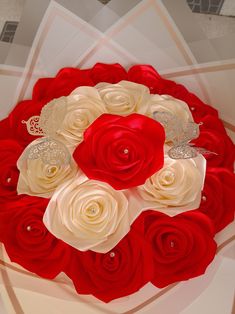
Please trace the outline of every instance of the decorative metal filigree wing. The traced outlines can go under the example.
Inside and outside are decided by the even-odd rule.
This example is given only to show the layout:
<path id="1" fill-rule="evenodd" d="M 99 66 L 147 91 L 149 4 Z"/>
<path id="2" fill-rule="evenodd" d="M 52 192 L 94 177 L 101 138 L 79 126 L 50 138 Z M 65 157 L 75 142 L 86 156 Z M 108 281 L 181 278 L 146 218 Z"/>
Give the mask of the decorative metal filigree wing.
<path id="1" fill-rule="evenodd" d="M 43 107 L 41 111 L 39 123 L 41 128 L 46 135 L 52 137 L 56 137 L 57 133 L 59 130 L 64 120 L 64 118 L 66 114 L 66 110 L 67 98 L 65 97 L 61 97 L 51 101 Z M 55 116 L 56 118 L 53 117 Z"/>
<path id="2" fill-rule="evenodd" d="M 161 123 L 165 130 L 166 138 L 166 142 L 173 142 L 173 147 L 170 148 L 168 152 L 169 157 L 173 159 L 182 159 L 195 158 L 199 154 L 215 154 L 203 148 L 195 147 L 189 142 L 194 139 L 195 139 L 199 136 L 200 132 L 199 127 L 201 124 L 197 124 L 193 122 L 188 122 L 185 126 L 181 123 L 180 119 L 171 113 L 167 112 L 159 112 L 157 111 L 153 113 L 153 118 L 160 123 Z"/>
<path id="3" fill-rule="evenodd" d="M 30 135 L 37 136 L 43 136 L 44 134 L 44 133 L 40 125 L 40 116 L 32 116 L 26 121 L 24 120 L 20 121 L 24 124 L 26 124 L 27 130 Z"/>
<path id="4" fill-rule="evenodd" d="M 53 165 L 60 166 L 68 164 L 70 161 L 71 156 L 68 150 L 64 144 L 54 139 L 46 137 L 40 139 L 34 144 L 29 146 L 27 151 L 26 154 L 26 158 L 31 159 L 38 159 L 40 158 L 43 162 L 44 163 L 48 165 Z"/>

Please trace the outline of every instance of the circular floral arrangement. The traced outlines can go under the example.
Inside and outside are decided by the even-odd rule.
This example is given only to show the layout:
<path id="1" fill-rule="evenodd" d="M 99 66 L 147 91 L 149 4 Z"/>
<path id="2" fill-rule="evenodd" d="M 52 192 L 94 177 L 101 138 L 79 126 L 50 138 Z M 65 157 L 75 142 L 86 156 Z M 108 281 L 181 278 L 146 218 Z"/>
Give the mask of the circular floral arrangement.
<path id="1" fill-rule="evenodd" d="M 235 177 L 233 171 L 235 148 L 227 134 L 216 110 L 205 104 L 183 86 L 162 78 L 151 66 L 135 65 L 127 71 L 117 63 L 111 65 L 98 63 L 93 68 L 85 70 L 66 68 L 59 71 L 55 78 L 42 78 L 35 84 L 31 100 L 20 101 L 6 119 L 0 122 L 0 155 L 1 159 L 0 202 L 0 237 L 11 260 L 42 277 L 52 279 L 62 272 L 71 278 L 79 294 L 91 294 L 105 302 L 134 293 L 149 282 L 159 288 L 203 274 L 215 256 L 216 250 L 215 234 L 224 228 L 234 219 L 235 199 L 234 193 Z"/>

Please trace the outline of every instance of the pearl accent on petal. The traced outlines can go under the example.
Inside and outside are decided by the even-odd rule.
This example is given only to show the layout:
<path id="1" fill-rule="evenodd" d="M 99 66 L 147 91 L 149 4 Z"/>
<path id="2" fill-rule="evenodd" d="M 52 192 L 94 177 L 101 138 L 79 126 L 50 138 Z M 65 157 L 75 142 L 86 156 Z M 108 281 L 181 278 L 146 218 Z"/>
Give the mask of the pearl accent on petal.
<path id="1" fill-rule="evenodd" d="M 164 171 L 162 171 L 162 173 L 159 179 L 160 184 L 164 186 L 172 185 L 175 180 L 175 173 L 167 169 Z"/>
<path id="2" fill-rule="evenodd" d="M 166 180 L 169 181 L 173 181 L 171 180 L 175 178 L 175 174 L 173 172 L 169 171 L 167 171 L 165 177 Z"/>
<path id="3" fill-rule="evenodd" d="M 12 177 L 8 177 L 6 181 L 8 182 L 6 183 L 10 183 L 12 179 L 10 178 Z"/>
<path id="4" fill-rule="evenodd" d="M 190 107 L 190 108 L 193 112 L 195 109 L 195 107 Z"/>
<path id="5" fill-rule="evenodd" d="M 128 154 L 129 152 L 129 150 L 127 148 L 123 150 L 124 154 Z"/>
<path id="6" fill-rule="evenodd" d="M 170 243 L 171 248 L 173 248 L 175 244 L 174 243 L 172 240 Z"/>
<path id="7" fill-rule="evenodd" d="M 203 202 L 204 201 L 208 200 L 207 199 L 207 198 L 204 194 L 202 197 Z"/>
<path id="8" fill-rule="evenodd" d="M 47 169 L 47 173 L 48 175 L 55 174 L 56 170 L 57 172 L 57 167 L 55 166 L 53 166 Z"/>
<path id="9" fill-rule="evenodd" d="M 30 225 L 26 227 L 27 232 L 28 231 L 31 231 L 31 226 Z"/>
<path id="10" fill-rule="evenodd" d="M 113 252 L 111 252 L 110 255 L 111 258 L 115 257 L 115 253 Z"/>
<path id="11" fill-rule="evenodd" d="M 92 216 L 98 214 L 99 210 L 99 208 L 91 207 L 93 208 L 88 208 L 86 212 L 88 213 L 86 214 Z"/>

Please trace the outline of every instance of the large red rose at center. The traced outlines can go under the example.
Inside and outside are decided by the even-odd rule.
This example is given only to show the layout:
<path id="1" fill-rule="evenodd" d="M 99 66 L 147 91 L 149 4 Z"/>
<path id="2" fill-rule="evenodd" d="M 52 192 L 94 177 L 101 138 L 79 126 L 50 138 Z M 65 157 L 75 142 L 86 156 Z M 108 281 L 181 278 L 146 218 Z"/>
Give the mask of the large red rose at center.
<path id="1" fill-rule="evenodd" d="M 165 135 L 163 127 L 159 123 L 152 119 L 142 115 L 134 113 L 128 116 L 124 117 L 118 115 L 104 114 L 94 121 L 85 132 L 83 141 L 75 150 L 73 156 L 78 165 L 81 169 L 89 178 L 107 182 L 114 188 L 118 190 L 122 189 L 126 189 L 143 184 L 147 178 L 163 167 L 164 159 L 164 152 L 163 148 L 165 139 Z"/>

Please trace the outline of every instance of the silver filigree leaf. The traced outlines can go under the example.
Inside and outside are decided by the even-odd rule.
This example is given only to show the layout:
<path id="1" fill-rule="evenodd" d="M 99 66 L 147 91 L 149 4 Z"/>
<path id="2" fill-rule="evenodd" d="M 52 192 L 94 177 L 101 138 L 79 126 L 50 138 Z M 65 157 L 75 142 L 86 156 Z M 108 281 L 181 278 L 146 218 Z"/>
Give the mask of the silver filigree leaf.
<path id="1" fill-rule="evenodd" d="M 44 133 L 41 127 L 39 122 L 40 120 L 40 116 L 32 116 L 26 121 L 24 120 L 20 121 L 24 124 L 26 124 L 27 130 L 30 135 L 37 136 L 43 136 L 44 134 Z"/>
<path id="2" fill-rule="evenodd" d="M 154 111 L 153 114 L 154 119 L 160 123 L 164 128 L 165 131 L 166 141 L 172 141 L 174 142 L 177 135 L 181 132 L 182 132 L 182 129 L 180 121 L 176 116 L 169 112 Z"/>
<path id="3" fill-rule="evenodd" d="M 183 133 L 184 133 L 183 142 L 185 142 L 185 143 L 197 138 L 198 137 L 200 132 L 199 129 L 199 125 L 193 122 L 188 122 L 188 124 L 187 124 Z"/>
<path id="4" fill-rule="evenodd" d="M 195 151 L 196 150 L 198 154 L 207 155 L 211 155 L 209 154 L 215 155 L 219 155 L 215 152 L 213 152 L 206 149 L 202 147 L 195 147 Z"/>
<path id="5" fill-rule="evenodd" d="M 60 98 L 52 100 L 42 108 L 40 116 L 39 123 L 40 126 L 43 131 L 47 136 L 56 137 L 56 134 L 63 122 L 66 114 L 67 109 L 66 104 L 67 106 L 67 98 L 65 97 L 60 97 Z"/>
<path id="6" fill-rule="evenodd" d="M 197 150 L 193 147 L 189 145 L 185 144 L 187 145 L 183 145 L 173 146 L 168 152 L 168 156 L 173 159 L 184 159 L 195 158 L 198 154 Z"/>
<path id="7" fill-rule="evenodd" d="M 59 166 L 68 164 L 70 161 L 70 154 L 68 150 L 64 144 L 54 139 L 46 137 L 42 138 L 42 139 L 38 140 L 36 144 L 29 146 L 26 156 L 26 158 L 31 159 L 38 159 L 40 158 L 44 164 L 49 165 L 55 165 Z"/>
<path id="8" fill-rule="evenodd" d="M 168 156 L 173 159 L 184 159 L 195 158 L 198 154 L 207 155 L 213 154 L 217 155 L 217 153 L 213 152 L 201 147 L 197 147 L 192 143 L 187 143 L 185 144 L 174 146 L 168 151 Z"/>

